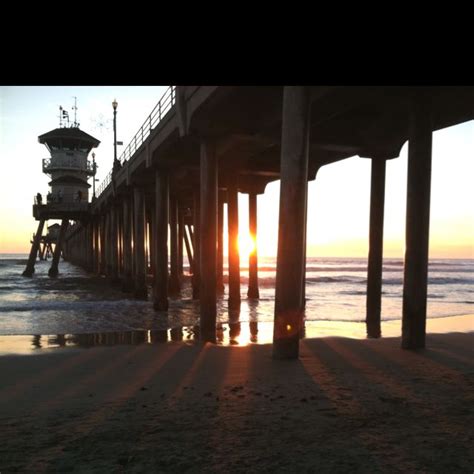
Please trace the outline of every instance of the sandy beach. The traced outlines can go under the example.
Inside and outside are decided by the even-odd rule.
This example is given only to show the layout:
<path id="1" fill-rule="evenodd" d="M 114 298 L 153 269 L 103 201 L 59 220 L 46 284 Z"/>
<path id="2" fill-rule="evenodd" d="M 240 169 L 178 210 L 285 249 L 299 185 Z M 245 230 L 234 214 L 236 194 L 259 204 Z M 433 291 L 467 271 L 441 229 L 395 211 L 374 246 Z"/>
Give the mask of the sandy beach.
<path id="1" fill-rule="evenodd" d="M 297 85 L 192 85 L 132 86 L 111 84 L 105 86 L 0 86 L 1 154 L 7 164 L 0 200 L 0 473 L 351 473 L 474 473 L 474 288 L 472 155 L 474 86 Z M 294 360 L 272 359 L 274 332 L 277 357 L 292 355 Z"/>
<path id="2" fill-rule="evenodd" d="M 0 358 L 0 472 L 12 472 L 396 472 L 472 472 L 474 464 L 473 381 L 473 333 L 454 332 L 447 334 L 427 334 L 427 349 L 414 352 L 401 350 L 399 337 L 368 340 L 334 337 L 307 338 L 301 341 L 300 359 L 295 361 L 274 361 L 271 357 L 271 345 L 219 346 L 186 343 L 148 344 L 109 347 L 46 349 L 31 355 L 5 355 Z"/>

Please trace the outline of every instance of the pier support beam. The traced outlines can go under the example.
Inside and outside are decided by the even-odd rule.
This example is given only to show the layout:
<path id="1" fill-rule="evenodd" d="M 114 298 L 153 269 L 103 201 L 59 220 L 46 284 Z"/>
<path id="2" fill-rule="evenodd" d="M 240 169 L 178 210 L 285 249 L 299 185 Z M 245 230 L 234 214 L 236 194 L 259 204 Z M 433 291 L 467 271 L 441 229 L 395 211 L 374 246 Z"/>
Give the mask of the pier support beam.
<path id="1" fill-rule="evenodd" d="M 94 216 L 92 223 L 93 235 L 93 273 L 99 273 L 100 269 L 100 264 L 99 241 L 99 221 L 98 216 Z"/>
<path id="2" fill-rule="evenodd" d="M 41 247 L 41 241 L 38 247 L 39 253 L 39 255 L 38 256 L 40 261 L 41 261 L 45 260 L 44 255 L 45 255 L 45 251 L 47 246 L 46 242 L 43 242 L 43 244 Z"/>
<path id="3" fill-rule="evenodd" d="M 133 292 L 132 264 L 132 230 L 133 226 L 131 216 L 131 200 L 129 196 L 125 196 L 122 203 L 123 221 L 123 268 L 122 291 L 125 292 Z"/>
<path id="4" fill-rule="evenodd" d="M 93 272 L 94 264 L 94 249 L 93 224 L 92 219 L 85 226 L 86 250 L 86 270 L 89 272 Z"/>
<path id="5" fill-rule="evenodd" d="M 240 259 L 238 243 L 239 222 L 238 213 L 238 178 L 237 173 L 228 176 L 228 268 L 229 290 L 229 310 L 240 310 L 241 299 L 240 292 Z"/>
<path id="6" fill-rule="evenodd" d="M 153 276 L 153 282 L 156 272 L 156 256 L 155 252 L 156 248 L 156 245 L 154 241 L 156 234 L 156 220 L 155 197 L 155 193 L 153 193 L 152 198 L 148 201 L 149 215 L 148 219 L 149 219 L 148 239 L 150 264 L 150 272 Z"/>
<path id="7" fill-rule="evenodd" d="M 45 260 L 47 261 L 50 256 L 52 259 L 53 250 L 51 242 L 48 242 L 46 245 L 45 256 Z"/>
<path id="8" fill-rule="evenodd" d="M 81 251 L 81 259 L 80 266 L 82 266 L 87 272 L 88 251 L 88 247 L 87 242 L 88 244 L 87 231 L 87 225 L 82 224 L 82 229 L 80 233 Z"/>
<path id="9" fill-rule="evenodd" d="M 38 225 L 37 231 L 34 238 L 30 252 L 29 257 L 26 268 L 22 274 L 24 276 L 32 276 L 35 271 L 35 264 L 39 248 L 41 236 L 42 236 L 45 220 L 41 219 Z"/>
<path id="10" fill-rule="evenodd" d="M 383 252 L 384 199 L 385 195 L 385 185 L 386 163 L 386 159 L 372 159 L 371 182 L 370 219 L 367 288 L 366 323 L 367 335 L 370 338 L 377 338 L 381 336 L 381 302 L 382 280 Z"/>
<path id="11" fill-rule="evenodd" d="M 302 321 L 303 312 L 301 303 L 305 249 L 305 216 L 307 201 L 308 158 L 309 139 L 310 99 L 309 88 L 300 86 L 287 86 L 284 88 L 283 103 L 281 154 L 281 177 L 279 219 L 279 228 L 276 281 L 273 345 L 273 357 L 277 359 L 290 359 L 297 358 L 299 354 L 299 335 L 303 326 Z"/>
<path id="12" fill-rule="evenodd" d="M 200 193 L 199 189 L 194 191 L 194 204 L 193 208 L 194 226 L 194 231 L 191 231 L 190 235 L 193 246 L 194 256 L 194 262 L 192 283 L 193 295 L 193 299 L 199 299 L 200 281 L 200 242 L 201 238 L 200 225 Z"/>
<path id="13" fill-rule="evenodd" d="M 193 274 L 194 270 L 194 267 L 193 256 L 190 242 L 188 238 L 188 234 L 185 226 L 183 230 L 184 232 L 184 240 L 188 259 L 189 265 L 189 273 Z M 188 228 L 189 230 L 189 225 Z"/>
<path id="14" fill-rule="evenodd" d="M 155 264 L 154 287 L 154 309 L 160 311 L 168 311 L 168 245 L 167 247 L 168 235 L 169 201 L 169 182 L 168 171 L 160 169 L 156 171 L 155 178 L 155 228 L 152 230 L 153 240 L 155 247 L 154 252 Z"/>
<path id="15" fill-rule="evenodd" d="M 249 193 L 249 229 L 251 236 L 255 243 L 254 251 L 249 256 L 249 285 L 247 294 L 249 298 L 259 298 L 258 273 L 258 260 L 257 237 L 257 193 Z"/>
<path id="16" fill-rule="evenodd" d="M 145 216 L 144 193 L 143 189 L 134 186 L 134 257 L 135 263 L 134 268 L 135 272 L 134 279 L 134 295 L 136 299 L 147 299 L 146 273 L 145 250 Z"/>
<path id="17" fill-rule="evenodd" d="M 180 279 L 184 275 L 183 266 L 183 261 L 184 239 L 184 209 L 178 206 L 178 275 Z"/>
<path id="18" fill-rule="evenodd" d="M 171 195 L 169 202 L 169 215 L 170 237 L 170 268 L 169 291 L 170 296 L 177 296 L 180 292 L 180 283 L 178 270 L 179 266 L 179 257 L 178 250 L 179 246 L 178 239 L 178 202 L 175 196 Z"/>
<path id="19" fill-rule="evenodd" d="M 301 309 L 304 313 L 306 306 L 306 268 L 307 246 L 307 201 L 306 199 L 304 214 L 304 236 L 303 249 L 304 253 L 303 258 L 302 280 L 301 291 Z M 304 332 L 304 325 L 300 332 L 300 340 L 303 336 Z M 303 318 L 303 313 L 302 316 Z"/>
<path id="20" fill-rule="evenodd" d="M 429 236 L 430 206 L 432 134 L 430 111 L 427 103 L 421 99 L 417 99 L 414 103 L 408 150 L 407 199 L 405 259 L 404 266 L 403 305 L 402 330 L 402 349 L 417 349 L 425 347 L 428 270 Z"/>
<path id="21" fill-rule="evenodd" d="M 217 293 L 221 295 L 223 294 L 225 289 L 223 275 L 224 253 L 224 234 L 223 236 L 224 228 L 224 200 L 220 196 L 218 200 L 217 233 L 217 266 L 216 285 Z"/>
<path id="22" fill-rule="evenodd" d="M 214 141 L 208 139 L 201 142 L 200 168 L 200 187 L 201 193 L 200 197 L 201 209 L 200 216 L 201 220 L 200 259 L 201 276 L 200 283 L 200 336 L 202 341 L 216 342 L 216 293 L 217 225 L 217 202 L 218 198 L 217 177 L 218 165 Z"/>
<path id="23" fill-rule="evenodd" d="M 145 204 L 144 202 L 145 210 L 145 221 L 144 234 L 145 242 L 144 246 L 145 258 L 145 275 L 147 276 L 151 271 L 152 263 L 152 259 L 150 249 L 150 237 L 149 228 L 151 225 L 151 219 L 149 202 L 145 197 Z"/>
<path id="24" fill-rule="evenodd" d="M 119 260 L 118 232 L 118 211 L 114 202 L 111 207 L 109 214 L 110 218 L 110 251 L 111 263 L 110 268 L 111 272 L 109 276 L 113 285 L 119 282 L 118 274 Z"/>
<path id="25" fill-rule="evenodd" d="M 100 231 L 99 235 L 100 247 L 100 259 L 99 272 L 102 276 L 106 274 L 106 215 L 102 214 L 100 217 Z"/>
<path id="26" fill-rule="evenodd" d="M 69 219 L 63 219 L 61 223 L 59 234 L 56 245 L 54 250 L 52 264 L 47 274 L 51 277 L 56 277 L 58 274 L 58 268 L 61 251 L 62 246 L 67 228 L 69 224 Z"/>
<path id="27" fill-rule="evenodd" d="M 112 252 L 111 248 L 112 244 L 111 242 L 112 238 L 111 225 L 111 212 L 109 208 L 106 212 L 105 225 L 105 252 L 106 272 L 106 276 L 110 278 L 112 274 Z"/>
<path id="28" fill-rule="evenodd" d="M 195 223 L 194 213 L 193 216 L 193 226 L 189 225 L 187 226 L 188 228 L 189 235 L 190 239 L 191 247 L 193 251 L 193 255 L 196 253 L 194 246 L 195 248 L 194 232 L 193 227 L 195 227 L 196 221 Z M 199 209 L 197 212 L 198 212 L 199 215 Z M 198 201 L 199 203 L 199 198 Z M 195 212 L 197 211 L 192 211 Z"/>
<path id="29" fill-rule="evenodd" d="M 124 271 L 123 270 L 123 216 L 122 201 L 118 200 L 116 207 L 117 230 L 118 244 L 118 276 L 121 284 L 122 283 Z"/>

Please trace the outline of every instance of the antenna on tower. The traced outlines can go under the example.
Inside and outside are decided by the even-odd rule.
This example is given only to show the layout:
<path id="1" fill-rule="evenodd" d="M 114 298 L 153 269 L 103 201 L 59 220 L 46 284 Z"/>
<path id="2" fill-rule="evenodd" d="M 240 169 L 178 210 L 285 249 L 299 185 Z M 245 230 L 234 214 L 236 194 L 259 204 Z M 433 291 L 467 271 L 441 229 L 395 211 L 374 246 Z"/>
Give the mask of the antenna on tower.
<path id="1" fill-rule="evenodd" d="M 74 106 L 72 107 L 74 111 L 74 122 L 73 126 L 78 128 L 79 127 L 79 123 L 77 121 L 77 97 L 75 96 L 72 97 L 75 99 Z"/>
<path id="2" fill-rule="evenodd" d="M 60 121 L 60 128 L 64 127 L 62 126 L 66 127 L 66 124 L 62 123 L 66 121 L 67 121 L 67 125 L 69 126 L 69 113 L 60 106 L 59 105 L 60 117 L 59 115 Z"/>

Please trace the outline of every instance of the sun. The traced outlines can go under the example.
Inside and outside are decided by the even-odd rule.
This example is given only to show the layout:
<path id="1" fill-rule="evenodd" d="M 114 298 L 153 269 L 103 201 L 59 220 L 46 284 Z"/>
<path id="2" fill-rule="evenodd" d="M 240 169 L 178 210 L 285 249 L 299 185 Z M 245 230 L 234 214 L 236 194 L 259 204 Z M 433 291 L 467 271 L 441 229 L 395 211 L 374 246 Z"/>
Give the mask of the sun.
<path id="1" fill-rule="evenodd" d="M 254 252 L 256 248 L 255 239 L 248 233 L 239 233 L 238 240 L 239 249 L 240 257 L 243 259 L 248 259 L 250 255 Z"/>

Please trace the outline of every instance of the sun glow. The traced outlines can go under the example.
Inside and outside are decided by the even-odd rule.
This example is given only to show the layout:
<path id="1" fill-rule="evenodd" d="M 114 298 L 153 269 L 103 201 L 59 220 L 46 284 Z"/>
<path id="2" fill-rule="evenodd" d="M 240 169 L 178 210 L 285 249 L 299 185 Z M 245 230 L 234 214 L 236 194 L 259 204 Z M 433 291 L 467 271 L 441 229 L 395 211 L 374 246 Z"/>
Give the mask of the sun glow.
<path id="1" fill-rule="evenodd" d="M 248 259 L 251 254 L 255 252 L 256 246 L 255 240 L 249 233 L 239 234 L 238 241 L 240 257 L 242 259 Z"/>

